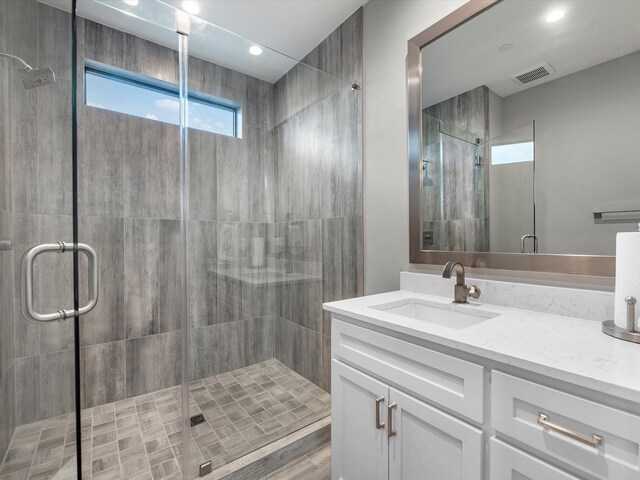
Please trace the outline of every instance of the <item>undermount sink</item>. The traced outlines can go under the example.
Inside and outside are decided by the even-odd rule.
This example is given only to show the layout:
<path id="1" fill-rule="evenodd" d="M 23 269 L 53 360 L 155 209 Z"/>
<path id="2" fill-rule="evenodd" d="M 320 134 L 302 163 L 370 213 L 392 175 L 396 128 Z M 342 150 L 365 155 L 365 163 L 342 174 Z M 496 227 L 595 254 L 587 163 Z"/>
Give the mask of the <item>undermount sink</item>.
<path id="1" fill-rule="evenodd" d="M 468 328 L 490 319 L 498 316 L 499 314 L 488 311 L 478 310 L 471 304 L 467 304 L 439 303 L 417 298 L 409 298 L 373 306 L 370 308 L 410 318 L 456 329 L 461 329 Z"/>

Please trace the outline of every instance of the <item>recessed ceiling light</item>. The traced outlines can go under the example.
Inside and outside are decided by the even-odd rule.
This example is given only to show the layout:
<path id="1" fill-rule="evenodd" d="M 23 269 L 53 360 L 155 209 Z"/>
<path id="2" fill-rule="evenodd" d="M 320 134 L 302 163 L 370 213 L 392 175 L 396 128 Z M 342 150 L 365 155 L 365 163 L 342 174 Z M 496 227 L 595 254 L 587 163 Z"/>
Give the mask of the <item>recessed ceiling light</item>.
<path id="1" fill-rule="evenodd" d="M 139 2 L 139 0 L 123 0 L 123 2 L 129 5 L 133 6 L 137 6 Z"/>
<path id="2" fill-rule="evenodd" d="M 504 52 L 510 50 L 513 46 L 512 44 L 508 43 L 501 45 L 498 50 L 502 52 Z"/>
<path id="3" fill-rule="evenodd" d="M 261 47 L 257 45 L 254 45 L 249 48 L 249 53 L 255 56 L 261 55 L 263 51 Z"/>
<path id="4" fill-rule="evenodd" d="M 188 13 L 193 14 L 198 14 L 200 12 L 200 8 L 197 2 L 193 0 L 185 0 L 181 1 L 182 9 Z"/>
<path id="5" fill-rule="evenodd" d="M 547 23 L 552 23 L 557 21 L 564 17 L 565 13 L 565 11 L 561 9 L 555 9 L 557 10 L 550 11 L 545 18 Z"/>

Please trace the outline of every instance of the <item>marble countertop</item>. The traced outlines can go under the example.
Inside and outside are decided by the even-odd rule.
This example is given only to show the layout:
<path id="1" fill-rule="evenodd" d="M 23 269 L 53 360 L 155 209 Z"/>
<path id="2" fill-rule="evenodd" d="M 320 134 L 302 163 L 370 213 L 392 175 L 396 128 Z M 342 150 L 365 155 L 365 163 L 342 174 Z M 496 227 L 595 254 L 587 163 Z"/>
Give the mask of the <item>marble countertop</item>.
<path id="1" fill-rule="evenodd" d="M 327 303 L 323 306 L 328 311 L 393 331 L 452 348 L 559 380 L 568 382 L 631 401 L 640 403 L 640 345 L 614 339 L 601 332 L 601 323 L 592 319 L 575 318 L 472 301 L 473 308 L 494 313 L 499 315 L 467 328 L 458 329 L 410 318 L 371 307 L 405 299 L 414 298 L 451 305 L 451 298 L 402 290 L 392 292 Z"/>

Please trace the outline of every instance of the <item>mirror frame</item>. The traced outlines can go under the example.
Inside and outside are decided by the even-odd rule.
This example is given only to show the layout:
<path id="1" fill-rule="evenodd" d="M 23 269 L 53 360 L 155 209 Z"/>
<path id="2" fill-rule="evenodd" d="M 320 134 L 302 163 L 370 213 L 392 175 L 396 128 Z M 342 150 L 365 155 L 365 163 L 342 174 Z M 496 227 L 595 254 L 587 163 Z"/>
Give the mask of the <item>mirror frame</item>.
<path id="1" fill-rule="evenodd" d="M 422 142 L 422 64 L 421 49 L 504 0 L 471 0 L 408 41 L 407 75 L 409 184 L 409 234 L 410 238 L 409 259 L 411 264 L 443 265 L 450 260 L 458 261 L 467 267 L 540 272 L 607 277 L 615 277 L 615 256 L 555 254 L 530 254 L 429 250 L 422 250 L 420 241 L 422 228 L 421 213 L 421 196 L 422 174 L 421 164 Z"/>

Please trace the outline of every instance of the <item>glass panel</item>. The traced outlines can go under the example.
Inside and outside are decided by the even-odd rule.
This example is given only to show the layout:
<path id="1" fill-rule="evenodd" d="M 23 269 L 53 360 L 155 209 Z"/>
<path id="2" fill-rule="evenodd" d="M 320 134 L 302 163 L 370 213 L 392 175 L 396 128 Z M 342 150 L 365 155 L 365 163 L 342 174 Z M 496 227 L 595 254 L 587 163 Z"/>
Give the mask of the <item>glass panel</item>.
<path id="1" fill-rule="evenodd" d="M 57 2 L 64 10 L 33 0 L 0 0 L 0 53 L 13 56 L 0 58 L 0 303 L 0 478 L 75 477 L 77 473 L 75 388 L 76 346 L 74 341 L 73 248 L 63 253 L 47 252 L 36 257 L 31 279 L 33 312 L 57 317 L 61 309 L 69 313 L 63 321 L 31 322 L 23 314 L 21 295 L 27 294 L 21 279 L 21 260 L 24 254 L 38 244 L 65 242 L 72 246 L 73 185 L 72 180 L 72 19 L 69 1 Z"/>
<path id="2" fill-rule="evenodd" d="M 526 237 L 524 245 L 524 252 L 522 252 L 522 236 L 536 234 L 534 210 L 535 211 L 534 192 L 535 150 L 535 125 L 533 121 L 506 132 L 502 132 L 487 143 L 491 158 L 490 165 L 490 196 L 489 203 L 491 207 L 490 224 L 490 243 L 492 252 L 523 253 L 534 253 L 534 238 Z"/>
<path id="3" fill-rule="evenodd" d="M 82 411 L 88 428 L 83 446 L 83 472 L 85 479 L 99 474 L 113 478 L 126 478 L 135 474 L 156 479 L 160 470 L 166 477 L 180 473 L 178 448 L 182 438 L 181 369 L 182 278 L 180 213 L 180 131 L 177 114 L 179 77 L 175 9 L 166 14 L 166 5 L 149 0 L 139 2 L 136 15 L 126 15 L 130 7 L 123 2 L 101 2 L 81 0 L 77 3 L 80 20 L 78 26 L 78 220 L 79 240 L 95 248 L 99 262 L 99 301 L 95 308 L 80 320 Z M 111 72 L 126 72 L 130 79 L 145 79 L 155 87 L 130 92 L 125 106 L 105 103 L 123 96 L 133 83 L 95 83 L 106 78 L 85 77 L 86 66 L 95 69 L 97 65 Z M 160 117 L 167 110 L 169 116 L 156 119 L 138 115 L 150 104 L 160 103 L 160 110 L 143 111 Z M 143 38 L 143 33 L 162 36 L 163 44 Z M 157 95 L 158 87 L 171 85 L 170 92 Z M 81 268 L 80 285 L 83 293 L 87 281 Z M 96 108 L 96 103 L 108 108 Z"/>
<path id="4" fill-rule="evenodd" d="M 340 67 L 338 50 L 353 48 L 357 21 L 320 46 L 301 62 L 206 22 L 192 16 L 189 50 L 190 89 L 236 101 L 242 110 L 242 138 L 232 138 L 189 129 L 191 179 L 189 239 L 190 311 L 190 415 L 192 419 L 189 478 L 197 478 L 199 465 L 210 460 L 213 468 L 234 469 L 233 461 L 330 415 L 330 343 L 328 318 L 323 317 L 321 302 L 356 295 L 361 292 L 360 236 L 361 206 L 359 197 L 361 165 L 360 120 L 361 92 L 340 77 L 359 78 L 349 67 Z M 252 56 L 250 49 L 259 46 L 263 53 Z"/>

